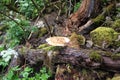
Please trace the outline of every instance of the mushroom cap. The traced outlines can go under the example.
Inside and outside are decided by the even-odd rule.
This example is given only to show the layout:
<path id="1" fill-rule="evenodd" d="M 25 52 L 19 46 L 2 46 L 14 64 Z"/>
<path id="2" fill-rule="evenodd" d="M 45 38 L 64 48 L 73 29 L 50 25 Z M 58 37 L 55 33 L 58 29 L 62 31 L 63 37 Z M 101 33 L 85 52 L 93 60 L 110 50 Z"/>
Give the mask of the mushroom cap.
<path id="1" fill-rule="evenodd" d="M 55 37 L 51 37 L 46 39 L 46 41 L 49 45 L 56 46 L 66 46 L 67 43 L 69 43 L 70 39 L 66 37 L 62 37 L 56 36 Z"/>

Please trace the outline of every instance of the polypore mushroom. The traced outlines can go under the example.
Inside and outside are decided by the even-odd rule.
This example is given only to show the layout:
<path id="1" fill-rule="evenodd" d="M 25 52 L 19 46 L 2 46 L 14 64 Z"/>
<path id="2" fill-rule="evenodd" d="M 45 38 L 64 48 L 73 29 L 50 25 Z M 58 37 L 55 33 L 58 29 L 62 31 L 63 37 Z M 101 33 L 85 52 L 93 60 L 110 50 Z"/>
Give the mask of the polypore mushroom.
<path id="1" fill-rule="evenodd" d="M 62 37 L 56 36 L 55 37 L 51 37 L 46 39 L 46 41 L 49 45 L 56 46 L 66 46 L 67 44 L 68 42 L 69 44 L 70 39 L 66 37 Z"/>

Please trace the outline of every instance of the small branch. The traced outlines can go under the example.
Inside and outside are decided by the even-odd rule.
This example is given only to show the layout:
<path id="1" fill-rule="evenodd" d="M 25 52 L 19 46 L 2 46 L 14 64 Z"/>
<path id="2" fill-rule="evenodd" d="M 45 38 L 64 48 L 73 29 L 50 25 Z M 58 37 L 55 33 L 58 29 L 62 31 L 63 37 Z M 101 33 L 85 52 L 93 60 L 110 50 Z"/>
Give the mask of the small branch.
<path id="1" fill-rule="evenodd" d="M 79 28 L 79 32 L 80 32 L 84 29 L 88 27 L 93 24 L 93 21 L 91 20 L 89 20 L 86 24 L 80 27 Z"/>
<path id="2" fill-rule="evenodd" d="M 97 18 L 91 19 L 85 24 L 83 26 L 79 27 L 79 32 L 81 32 L 83 30 L 87 28 L 92 27 L 91 25 L 94 23 L 97 23 L 97 24 L 100 23 L 102 20 L 104 20 L 105 17 L 108 14 L 108 12 L 112 11 L 114 4 L 111 4 L 107 6 L 106 8 L 103 10 L 103 12 L 96 17 Z M 93 27 L 94 27 L 94 26 Z"/>

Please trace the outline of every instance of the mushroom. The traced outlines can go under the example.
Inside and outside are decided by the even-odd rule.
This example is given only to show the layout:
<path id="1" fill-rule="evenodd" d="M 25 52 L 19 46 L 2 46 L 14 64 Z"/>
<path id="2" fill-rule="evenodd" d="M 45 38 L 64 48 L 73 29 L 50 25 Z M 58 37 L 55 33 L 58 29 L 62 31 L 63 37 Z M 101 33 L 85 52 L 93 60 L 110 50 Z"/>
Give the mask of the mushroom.
<path id="1" fill-rule="evenodd" d="M 47 38 L 46 41 L 49 45 L 56 46 L 66 46 L 70 41 L 70 39 L 66 37 L 55 36 L 53 37 Z"/>

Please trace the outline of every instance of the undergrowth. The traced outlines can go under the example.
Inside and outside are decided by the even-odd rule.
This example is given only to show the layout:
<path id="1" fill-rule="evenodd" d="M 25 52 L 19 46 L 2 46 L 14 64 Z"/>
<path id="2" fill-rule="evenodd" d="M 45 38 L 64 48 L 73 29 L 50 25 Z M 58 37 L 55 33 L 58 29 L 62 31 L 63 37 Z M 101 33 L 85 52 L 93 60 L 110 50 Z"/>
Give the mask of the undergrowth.
<path id="1" fill-rule="evenodd" d="M 47 79 L 51 77 L 51 74 L 49 70 L 47 72 L 47 68 L 44 67 L 40 69 L 41 70 L 37 73 L 33 73 L 33 68 L 27 67 L 25 67 L 23 71 L 21 71 L 21 67 L 20 69 L 17 65 L 16 67 L 11 68 L 6 75 L 5 75 L 0 79 L 3 80 L 49 80 Z M 32 74 L 34 74 L 34 76 L 29 76 Z"/>
<path id="2" fill-rule="evenodd" d="M 6 32 L 5 38 L 6 46 L 7 48 L 11 48 L 16 47 L 14 46 L 21 44 L 19 43 L 24 43 L 27 39 L 29 36 L 31 32 L 35 32 L 37 29 L 37 27 L 33 26 L 31 26 L 29 21 L 25 20 L 16 19 L 18 20 L 15 20 L 19 23 L 18 24 L 13 21 L 11 21 L 7 22 L 8 30 Z"/>
<path id="3" fill-rule="evenodd" d="M 17 58 L 18 57 L 18 53 L 14 50 L 9 48 L 10 49 L 5 50 L 3 49 L 0 54 L 0 72 L 1 76 L 0 74 L 0 80 L 48 80 L 48 78 L 52 76 L 50 70 L 49 71 L 46 67 L 42 67 L 39 72 L 36 73 L 33 69 L 33 68 L 27 66 L 23 68 L 24 67 L 20 67 L 18 66 L 10 68 L 6 74 L 6 69 L 8 68 L 10 61 L 12 58 Z"/>

